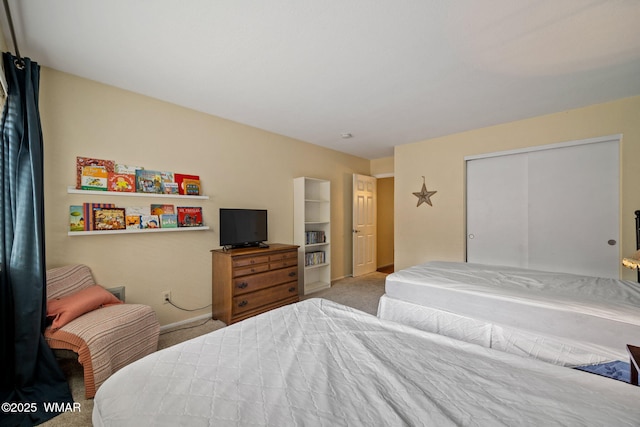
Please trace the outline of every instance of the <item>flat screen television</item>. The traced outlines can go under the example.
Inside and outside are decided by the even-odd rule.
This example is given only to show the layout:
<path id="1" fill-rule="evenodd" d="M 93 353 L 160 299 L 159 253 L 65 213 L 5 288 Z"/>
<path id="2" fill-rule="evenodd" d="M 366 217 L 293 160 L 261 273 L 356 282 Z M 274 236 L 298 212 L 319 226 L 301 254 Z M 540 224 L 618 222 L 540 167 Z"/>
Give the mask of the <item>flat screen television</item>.
<path id="1" fill-rule="evenodd" d="M 220 208 L 220 226 L 219 230 L 220 242 L 220 246 L 236 248 L 240 247 L 267 246 L 264 242 L 268 241 L 267 226 L 267 210 L 259 209 L 238 209 Z"/>

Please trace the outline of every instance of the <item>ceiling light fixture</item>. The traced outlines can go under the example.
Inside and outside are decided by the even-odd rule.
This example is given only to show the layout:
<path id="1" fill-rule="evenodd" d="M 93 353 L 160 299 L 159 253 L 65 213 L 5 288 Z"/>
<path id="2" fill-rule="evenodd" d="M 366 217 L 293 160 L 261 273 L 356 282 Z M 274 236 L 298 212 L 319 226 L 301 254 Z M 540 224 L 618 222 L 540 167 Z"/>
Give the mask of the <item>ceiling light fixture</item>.
<path id="1" fill-rule="evenodd" d="M 349 133 L 343 133 L 339 136 L 344 139 L 348 139 L 353 137 L 353 134 Z"/>

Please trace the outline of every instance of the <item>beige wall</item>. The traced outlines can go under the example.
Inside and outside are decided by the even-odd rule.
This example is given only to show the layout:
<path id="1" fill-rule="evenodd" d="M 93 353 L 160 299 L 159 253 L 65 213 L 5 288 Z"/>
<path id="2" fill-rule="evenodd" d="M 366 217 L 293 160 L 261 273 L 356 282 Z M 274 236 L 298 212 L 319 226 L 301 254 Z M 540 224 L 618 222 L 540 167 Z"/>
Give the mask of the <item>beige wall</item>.
<path id="1" fill-rule="evenodd" d="M 387 177 L 393 175 L 394 169 L 394 156 L 389 157 L 371 160 L 371 176 L 382 176 Z"/>
<path id="2" fill-rule="evenodd" d="M 621 151 L 621 246 L 621 256 L 635 251 L 634 211 L 640 208 L 640 165 L 640 96 L 573 110 L 500 125 L 396 147 L 395 154 L 395 259 L 396 269 L 435 259 L 463 261 L 465 256 L 465 241 L 464 156 L 618 134 L 622 134 Z M 421 190 L 423 174 L 426 178 L 427 189 L 438 191 L 432 198 L 433 207 L 423 204 L 416 208 L 416 198 L 412 193 Z M 621 267 L 621 278 L 635 280 L 635 273 Z M 594 204 L 599 201 L 594 194 Z"/>
<path id="3" fill-rule="evenodd" d="M 85 263 L 91 267 L 98 282 L 107 287 L 126 285 L 127 302 L 150 304 L 156 311 L 162 325 L 209 313 L 211 308 L 185 313 L 161 302 L 161 291 L 170 290 L 176 303 L 185 307 L 201 307 L 211 302 L 211 263 L 210 250 L 219 247 L 218 207 L 265 208 L 269 210 L 269 238 L 271 242 L 293 243 L 293 177 L 308 176 L 331 180 L 332 186 L 332 279 L 351 275 L 351 185 L 353 173 L 370 174 L 369 161 L 111 87 L 43 67 L 41 75 L 40 104 L 45 150 L 46 255 L 48 268 L 71 263 Z M 102 158 L 152 169 L 200 175 L 203 190 L 210 200 L 171 201 L 174 205 L 203 206 L 205 222 L 213 231 L 141 234 L 82 236 L 67 236 L 69 206 L 89 202 L 114 203 L 120 207 L 145 205 L 167 199 L 91 196 L 67 194 L 67 187 L 75 184 L 75 156 Z"/>

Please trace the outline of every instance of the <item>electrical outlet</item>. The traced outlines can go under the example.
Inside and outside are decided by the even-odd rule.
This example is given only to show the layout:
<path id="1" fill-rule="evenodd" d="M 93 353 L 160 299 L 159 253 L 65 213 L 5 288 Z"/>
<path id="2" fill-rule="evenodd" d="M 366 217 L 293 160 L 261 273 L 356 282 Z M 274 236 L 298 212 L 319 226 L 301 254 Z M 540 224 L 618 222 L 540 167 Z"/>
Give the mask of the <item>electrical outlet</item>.
<path id="1" fill-rule="evenodd" d="M 171 297 L 171 292 L 169 291 L 163 291 L 162 294 L 162 298 L 163 304 L 167 304 L 170 301 Z"/>

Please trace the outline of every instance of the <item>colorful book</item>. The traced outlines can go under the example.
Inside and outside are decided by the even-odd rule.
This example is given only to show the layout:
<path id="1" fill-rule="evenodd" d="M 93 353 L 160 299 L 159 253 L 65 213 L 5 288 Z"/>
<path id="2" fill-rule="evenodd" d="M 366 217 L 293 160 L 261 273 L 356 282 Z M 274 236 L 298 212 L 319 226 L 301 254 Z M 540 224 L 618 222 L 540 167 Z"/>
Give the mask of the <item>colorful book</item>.
<path id="1" fill-rule="evenodd" d="M 111 208 L 115 208 L 114 204 L 87 203 L 86 203 L 83 203 L 83 212 L 85 227 L 85 231 L 94 231 L 94 213 L 96 210 L 100 210 L 104 208 L 110 209 Z"/>
<path id="2" fill-rule="evenodd" d="M 163 194 L 167 194 L 179 195 L 178 184 L 174 182 L 163 182 L 162 186 Z"/>
<path id="3" fill-rule="evenodd" d="M 174 175 L 175 181 L 178 185 L 178 191 L 180 195 L 185 195 L 185 189 L 183 185 L 182 186 L 184 179 L 189 179 L 199 181 L 200 177 L 196 175 L 177 174 L 177 173 Z"/>
<path id="4" fill-rule="evenodd" d="M 107 191 L 108 185 L 108 171 L 104 167 L 96 166 L 86 166 L 82 168 L 81 183 L 81 189 L 84 190 L 103 191 Z"/>
<path id="5" fill-rule="evenodd" d="M 161 214 L 160 217 L 161 228 L 176 228 L 178 227 L 178 223 L 177 214 Z"/>
<path id="6" fill-rule="evenodd" d="M 72 232 L 81 231 L 85 231 L 84 211 L 82 206 L 70 206 L 70 231 Z"/>
<path id="7" fill-rule="evenodd" d="M 125 215 L 126 229 L 140 229 L 141 227 L 141 216 L 139 215 Z"/>
<path id="8" fill-rule="evenodd" d="M 151 204 L 150 209 L 150 213 L 153 215 L 171 214 L 175 214 L 175 212 L 174 205 L 170 204 Z"/>
<path id="9" fill-rule="evenodd" d="M 161 174 L 161 178 L 163 183 L 168 182 L 175 182 L 174 178 L 174 174 L 173 172 L 161 171 L 160 174 Z"/>
<path id="10" fill-rule="evenodd" d="M 108 172 L 108 191 L 121 192 L 135 192 L 135 175 L 112 172 Z"/>
<path id="11" fill-rule="evenodd" d="M 142 215 L 140 219 L 140 224 L 142 229 L 151 229 L 158 228 L 160 227 L 160 223 L 158 215 Z"/>
<path id="12" fill-rule="evenodd" d="M 102 208 L 94 210 L 94 230 L 98 231 L 103 230 L 122 230 L 126 228 L 125 219 L 125 208 Z"/>
<path id="13" fill-rule="evenodd" d="M 203 226 L 202 211 L 202 207 L 177 207 L 178 227 L 198 227 Z"/>
<path id="14" fill-rule="evenodd" d="M 107 172 L 114 172 L 115 162 L 111 160 L 98 159 L 86 157 L 82 157 L 78 156 L 76 159 L 76 188 L 81 190 L 82 186 L 81 182 L 82 180 L 82 176 L 83 168 L 90 166 L 95 166 L 104 168 Z"/>
<path id="15" fill-rule="evenodd" d="M 142 207 L 130 206 L 132 207 L 127 207 L 125 208 L 126 212 L 126 215 L 135 215 L 139 216 L 146 215 L 150 215 L 151 211 L 149 206 L 140 206 Z"/>
<path id="16" fill-rule="evenodd" d="M 161 172 L 157 171 L 145 170 L 136 170 L 136 192 L 147 193 L 162 193 L 162 179 Z"/>
<path id="17" fill-rule="evenodd" d="M 127 228 L 134 229 L 141 229 L 141 216 L 146 215 L 150 215 L 150 206 L 145 206 L 143 207 L 125 207 L 125 219 L 126 217 Z"/>
<path id="18" fill-rule="evenodd" d="M 141 170 L 145 168 L 138 166 L 133 166 L 121 164 L 116 163 L 114 167 L 114 172 L 117 173 L 122 174 L 135 175 L 137 170 Z"/>
<path id="19" fill-rule="evenodd" d="M 199 180 L 191 179 L 187 179 L 185 178 L 182 182 L 181 186 L 182 185 L 184 192 L 185 195 L 199 195 L 200 193 L 200 182 Z"/>

